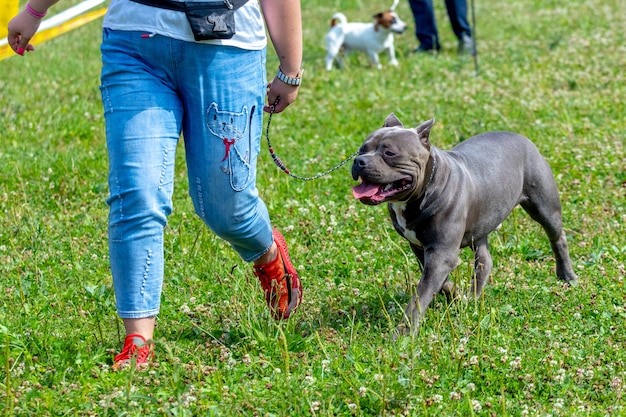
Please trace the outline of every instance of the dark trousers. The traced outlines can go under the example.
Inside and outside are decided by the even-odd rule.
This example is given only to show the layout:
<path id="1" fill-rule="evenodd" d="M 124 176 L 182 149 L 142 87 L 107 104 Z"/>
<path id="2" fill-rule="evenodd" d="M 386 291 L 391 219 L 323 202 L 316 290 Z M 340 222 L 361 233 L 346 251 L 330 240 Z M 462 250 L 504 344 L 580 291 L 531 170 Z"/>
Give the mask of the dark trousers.
<path id="1" fill-rule="evenodd" d="M 421 49 L 440 49 L 440 45 L 432 0 L 409 0 L 415 23 L 415 34 L 420 43 Z M 471 36 L 471 29 L 467 17 L 467 0 L 445 0 L 445 4 L 452 29 L 457 39 L 461 40 L 463 34 Z"/>

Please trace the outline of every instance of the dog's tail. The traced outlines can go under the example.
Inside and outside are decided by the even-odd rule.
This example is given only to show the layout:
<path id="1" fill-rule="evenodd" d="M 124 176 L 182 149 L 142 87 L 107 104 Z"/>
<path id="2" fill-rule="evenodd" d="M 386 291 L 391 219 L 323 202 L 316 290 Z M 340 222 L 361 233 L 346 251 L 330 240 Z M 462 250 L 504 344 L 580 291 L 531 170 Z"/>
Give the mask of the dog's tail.
<path id="1" fill-rule="evenodd" d="M 344 25 L 347 23 L 347 19 L 345 15 L 341 12 L 337 12 L 332 16 L 330 24 L 330 27 L 333 27 L 337 25 Z"/>
<path id="2" fill-rule="evenodd" d="M 399 0 L 394 0 L 394 1 L 391 7 L 390 8 L 391 11 L 395 11 L 396 7 L 398 6 Z"/>

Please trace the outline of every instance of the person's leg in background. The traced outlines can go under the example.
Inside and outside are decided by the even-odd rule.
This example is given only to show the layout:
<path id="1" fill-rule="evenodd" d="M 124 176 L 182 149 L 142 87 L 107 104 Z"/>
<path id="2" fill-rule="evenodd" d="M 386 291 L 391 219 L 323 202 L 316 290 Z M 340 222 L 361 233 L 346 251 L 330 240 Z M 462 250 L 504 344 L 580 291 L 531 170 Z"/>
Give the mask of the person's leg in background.
<path id="1" fill-rule="evenodd" d="M 471 28 L 467 18 L 468 11 L 467 0 L 445 0 L 445 3 L 451 26 L 454 33 L 458 40 L 458 49 L 459 53 L 473 53 L 473 41 Z"/>
<path id="2" fill-rule="evenodd" d="M 438 31 L 434 11 L 432 0 L 409 0 L 409 4 L 411 8 L 415 24 L 415 35 L 420 44 L 414 52 L 432 52 L 440 50 L 440 45 L 438 35 Z"/>

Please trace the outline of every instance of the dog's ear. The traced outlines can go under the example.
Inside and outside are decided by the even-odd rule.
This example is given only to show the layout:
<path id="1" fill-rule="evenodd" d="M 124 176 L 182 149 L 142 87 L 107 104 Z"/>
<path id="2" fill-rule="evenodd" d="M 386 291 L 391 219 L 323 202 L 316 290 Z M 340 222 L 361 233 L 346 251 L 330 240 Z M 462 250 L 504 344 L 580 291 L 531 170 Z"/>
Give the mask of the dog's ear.
<path id="1" fill-rule="evenodd" d="M 383 16 L 383 13 L 378 13 L 372 16 L 373 18 L 376 22 L 374 26 L 374 31 L 377 32 L 378 32 L 380 21 Z"/>
<path id="2" fill-rule="evenodd" d="M 435 122 L 435 119 L 430 119 L 416 127 L 416 132 L 419 138 L 421 143 L 425 146 L 430 147 L 429 138 L 430 131 Z"/>
<path id="3" fill-rule="evenodd" d="M 403 125 L 401 121 L 396 117 L 394 113 L 390 113 L 385 120 L 383 127 L 394 127 L 396 126 L 403 127 Z"/>

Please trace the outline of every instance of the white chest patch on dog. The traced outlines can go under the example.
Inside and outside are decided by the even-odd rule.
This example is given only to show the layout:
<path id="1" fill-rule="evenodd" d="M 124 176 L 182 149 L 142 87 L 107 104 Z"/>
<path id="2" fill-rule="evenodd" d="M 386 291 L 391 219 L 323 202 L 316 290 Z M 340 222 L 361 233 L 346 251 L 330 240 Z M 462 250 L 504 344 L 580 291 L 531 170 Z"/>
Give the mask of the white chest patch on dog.
<path id="1" fill-rule="evenodd" d="M 406 219 L 404 216 L 404 212 L 406 208 L 406 203 L 390 203 L 390 208 L 394 211 L 396 219 L 397 226 L 401 235 L 408 240 L 413 244 L 420 247 L 423 247 L 423 245 L 419 240 L 416 235 L 414 231 L 407 228 Z"/>

